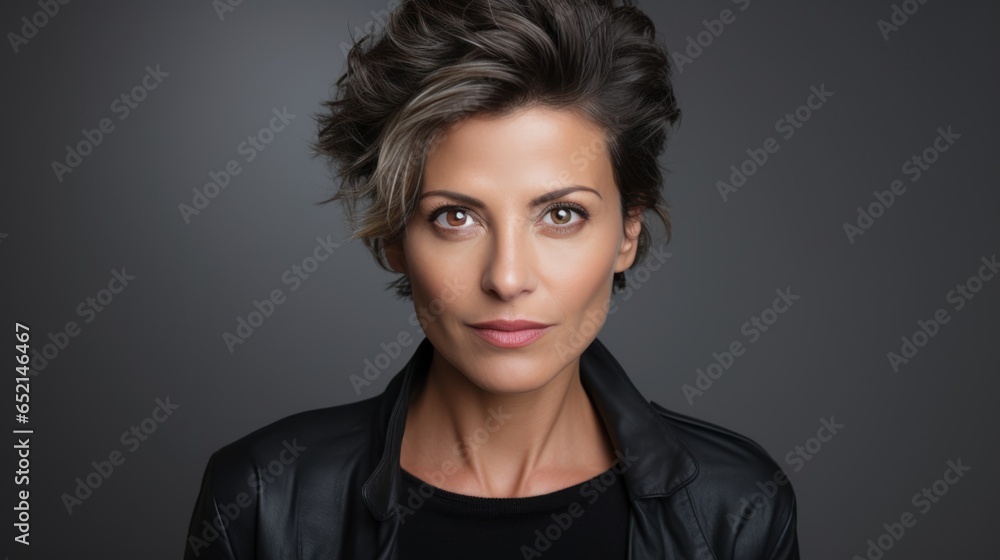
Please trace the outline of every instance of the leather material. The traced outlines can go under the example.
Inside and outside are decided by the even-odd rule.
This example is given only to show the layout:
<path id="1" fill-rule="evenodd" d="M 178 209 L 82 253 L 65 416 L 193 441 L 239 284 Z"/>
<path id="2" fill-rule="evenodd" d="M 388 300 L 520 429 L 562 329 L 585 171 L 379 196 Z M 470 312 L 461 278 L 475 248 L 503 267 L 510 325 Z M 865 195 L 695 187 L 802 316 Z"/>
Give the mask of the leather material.
<path id="1" fill-rule="evenodd" d="M 433 349 L 426 337 L 381 394 L 357 402 L 298 413 L 269 424 L 215 451 L 208 460 L 190 523 L 184 559 L 239 560 L 394 559 L 399 525 L 395 505 L 404 503 L 399 455 L 409 395 L 425 379 Z M 742 560 L 798 560 L 795 493 L 770 455 L 751 439 L 701 420 L 667 410 L 654 401 L 646 401 L 605 346 L 596 338 L 580 357 L 581 382 L 599 412 L 617 452 L 625 463 L 624 478 L 631 503 L 627 557 L 631 559 Z"/>

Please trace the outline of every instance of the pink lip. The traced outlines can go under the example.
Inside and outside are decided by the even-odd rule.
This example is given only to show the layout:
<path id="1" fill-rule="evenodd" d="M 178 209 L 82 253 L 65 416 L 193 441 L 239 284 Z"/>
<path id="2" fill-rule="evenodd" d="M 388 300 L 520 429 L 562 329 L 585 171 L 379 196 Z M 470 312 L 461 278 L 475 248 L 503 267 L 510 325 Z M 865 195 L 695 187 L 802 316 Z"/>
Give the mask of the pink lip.
<path id="1" fill-rule="evenodd" d="M 502 348 L 516 348 L 526 346 L 540 337 L 549 330 L 551 325 L 529 321 L 500 321 L 483 322 L 469 325 L 475 333 L 488 342 Z"/>

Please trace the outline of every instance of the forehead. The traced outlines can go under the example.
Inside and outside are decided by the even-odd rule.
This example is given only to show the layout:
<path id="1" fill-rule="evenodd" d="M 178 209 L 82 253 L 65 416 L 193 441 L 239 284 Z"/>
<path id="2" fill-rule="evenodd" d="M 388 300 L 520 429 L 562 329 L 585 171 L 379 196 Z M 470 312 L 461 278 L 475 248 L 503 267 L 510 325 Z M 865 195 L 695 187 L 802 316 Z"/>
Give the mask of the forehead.
<path id="1" fill-rule="evenodd" d="M 518 109 L 506 115 L 477 115 L 461 121 L 445 131 L 429 154 L 425 164 L 423 185 L 468 190 L 491 188 L 501 186 L 506 190 L 519 188 L 535 193 L 573 184 L 587 185 L 602 191 L 614 188 L 612 168 L 603 133 L 599 127 L 573 111 L 540 106 Z"/>

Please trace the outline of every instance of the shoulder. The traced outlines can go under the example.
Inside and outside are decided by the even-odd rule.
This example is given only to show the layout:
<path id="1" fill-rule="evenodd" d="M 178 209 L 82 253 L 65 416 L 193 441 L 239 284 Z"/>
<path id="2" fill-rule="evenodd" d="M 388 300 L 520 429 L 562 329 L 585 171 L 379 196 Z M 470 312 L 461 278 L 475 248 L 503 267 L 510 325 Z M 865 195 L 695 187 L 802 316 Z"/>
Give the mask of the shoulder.
<path id="1" fill-rule="evenodd" d="M 317 510 L 325 504 L 335 504 L 339 485 L 345 485 L 354 469 L 372 457 L 371 448 L 372 434 L 377 424 L 379 396 L 362 401 L 296 413 L 272 422 L 217 449 L 208 459 L 190 522 L 185 558 L 233 559 L 253 556 L 256 546 L 273 532 L 274 543 L 282 540 L 282 524 L 275 521 L 288 515 L 296 507 Z M 315 481 L 324 476 L 322 484 Z"/>
<path id="2" fill-rule="evenodd" d="M 739 490 L 746 486 L 755 487 L 757 481 L 773 479 L 775 473 L 783 472 L 779 465 L 764 448 L 751 438 L 713 423 L 667 409 L 655 402 L 651 402 L 663 421 L 668 424 L 672 431 L 691 453 L 698 465 L 698 474 L 695 480 L 712 479 L 713 483 L 724 484 L 728 489 Z"/>
<path id="3" fill-rule="evenodd" d="M 276 420 L 218 448 L 210 457 L 208 467 L 217 492 L 231 493 L 253 487 L 255 477 L 265 473 L 276 475 L 287 470 L 301 469 L 308 465 L 323 464 L 327 467 L 335 467 L 338 461 L 349 463 L 354 458 L 366 455 L 371 443 L 372 430 L 375 425 L 380 395 L 360 401 L 299 412 Z"/>
<path id="4" fill-rule="evenodd" d="M 684 488 L 690 499 L 703 532 L 715 550 L 728 549 L 735 545 L 744 550 L 757 550 L 769 557 L 787 557 L 776 555 L 779 547 L 791 550 L 796 547 L 796 497 L 791 483 L 783 469 L 762 446 L 749 437 L 715 424 L 667 409 L 651 400 L 653 406 L 681 443 L 691 454 L 697 466 L 697 475 Z"/>

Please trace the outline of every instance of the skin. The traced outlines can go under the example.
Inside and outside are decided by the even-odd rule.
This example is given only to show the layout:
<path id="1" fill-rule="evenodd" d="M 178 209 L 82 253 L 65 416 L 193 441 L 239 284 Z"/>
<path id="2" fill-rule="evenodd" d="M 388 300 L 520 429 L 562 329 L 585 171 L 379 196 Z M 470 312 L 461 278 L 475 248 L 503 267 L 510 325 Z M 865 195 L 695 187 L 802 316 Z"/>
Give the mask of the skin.
<path id="1" fill-rule="evenodd" d="M 406 420 L 399 463 L 405 470 L 439 488 L 465 495 L 492 497 L 521 497 L 545 494 L 586 481 L 611 467 L 616 457 L 603 423 L 580 381 L 579 359 L 605 322 L 615 272 L 623 272 L 634 262 L 642 217 L 641 209 L 633 209 L 624 221 L 613 170 L 601 130 L 587 120 L 567 110 L 539 106 L 520 109 L 506 116 L 476 116 L 453 125 L 429 154 L 424 169 L 418 208 L 399 243 L 385 247 L 391 268 L 410 276 L 415 309 L 432 309 L 421 326 L 435 349 L 425 384 L 413 392 Z M 521 348 L 499 348 L 480 338 L 467 324 L 496 319 L 526 319 L 553 325 L 539 339 Z M 531 208 L 531 199 L 574 184 L 596 190 L 576 190 Z M 480 209 L 442 194 L 442 189 L 476 198 L 484 205 Z M 552 207 L 565 202 L 579 204 L 589 215 Z M 440 211 L 432 224 L 431 213 L 444 204 L 460 207 Z"/>

